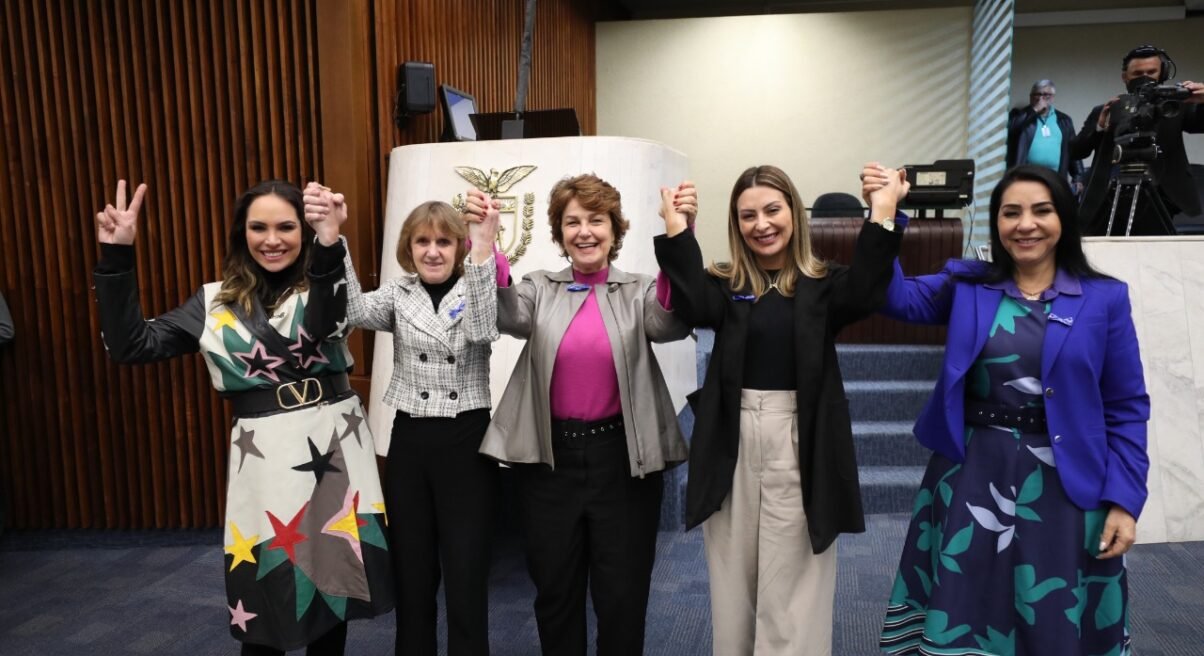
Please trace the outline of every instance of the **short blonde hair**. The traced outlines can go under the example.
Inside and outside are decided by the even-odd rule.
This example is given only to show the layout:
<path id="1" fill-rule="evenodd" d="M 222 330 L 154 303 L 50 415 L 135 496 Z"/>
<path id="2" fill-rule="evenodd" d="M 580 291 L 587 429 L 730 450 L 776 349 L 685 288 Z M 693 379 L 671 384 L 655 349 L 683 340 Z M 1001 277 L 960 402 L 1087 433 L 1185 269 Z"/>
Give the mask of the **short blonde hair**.
<path id="1" fill-rule="evenodd" d="M 463 261 L 467 253 L 466 239 L 468 234 L 467 226 L 460 213 L 448 204 L 440 201 L 428 201 L 417 206 L 406 218 L 397 245 L 397 260 L 402 269 L 410 273 L 417 273 L 411 243 L 415 236 L 425 229 L 430 229 L 455 239 L 457 244 L 453 275 L 463 275 Z"/>

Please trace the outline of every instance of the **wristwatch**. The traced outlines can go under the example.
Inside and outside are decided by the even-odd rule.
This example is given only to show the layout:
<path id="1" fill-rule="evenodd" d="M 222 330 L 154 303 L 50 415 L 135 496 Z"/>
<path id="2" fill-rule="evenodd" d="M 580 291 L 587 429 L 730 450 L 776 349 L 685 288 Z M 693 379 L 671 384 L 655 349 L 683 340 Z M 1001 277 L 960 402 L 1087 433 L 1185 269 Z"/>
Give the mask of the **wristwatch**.
<path id="1" fill-rule="evenodd" d="M 896 225 L 895 221 L 893 217 L 885 217 L 882 221 L 878 222 L 880 226 L 884 229 L 892 232 L 896 232 Z"/>

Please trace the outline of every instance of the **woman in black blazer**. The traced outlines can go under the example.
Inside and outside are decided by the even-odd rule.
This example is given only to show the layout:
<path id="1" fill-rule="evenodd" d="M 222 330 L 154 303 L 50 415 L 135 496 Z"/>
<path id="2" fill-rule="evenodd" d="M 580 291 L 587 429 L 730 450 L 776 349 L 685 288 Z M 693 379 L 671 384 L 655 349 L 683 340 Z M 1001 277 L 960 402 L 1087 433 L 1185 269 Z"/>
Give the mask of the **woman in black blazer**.
<path id="1" fill-rule="evenodd" d="M 872 198 L 871 218 L 860 232 L 852 266 L 822 262 L 812 252 L 808 220 L 799 193 L 785 173 L 772 165 L 746 169 L 732 189 L 728 228 L 731 262 L 704 268 L 700 248 L 682 218 L 666 211 L 666 235 L 656 238 L 656 257 L 670 282 L 673 311 L 688 324 L 715 329 L 715 348 L 702 389 L 690 396 L 695 415 L 687 493 L 687 529 L 703 523 L 711 585 L 715 654 L 789 653 L 794 654 L 830 654 L 836 559 L 832 543 L 838 533 L 864 531 L 850 421 L 833 340 L 842 327 L 867 315 L 882 304 L 902 237 L 893 226 L 896 204 L 909 188 L 902 174 Z M 666 204 L 674 192 L 662 190 Z"/>

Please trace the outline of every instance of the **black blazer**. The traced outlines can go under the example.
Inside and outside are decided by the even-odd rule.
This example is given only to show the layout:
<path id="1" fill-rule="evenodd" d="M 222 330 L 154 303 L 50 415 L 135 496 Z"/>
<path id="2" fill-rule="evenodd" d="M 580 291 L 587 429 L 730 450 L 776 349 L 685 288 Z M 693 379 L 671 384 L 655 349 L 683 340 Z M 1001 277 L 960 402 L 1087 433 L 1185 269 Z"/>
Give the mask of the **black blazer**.
<path id="1" fill-rule="evenodd" d="M 1162 118 L 1157 125 L 1156 138 L 1163 154 L 1152 163 L 1151 170 L 1165 197 L 1185 213 L 1193 216 L 1201 213 L 1200 200 L 1190 173 L 1182 136 L 1182 132 L 1197 133 L 1204 132 L 1204 105 L 1183 105 L 1180 113 L 1176 117 Z M 1094 153 L 1094 158 L 1080 209 L 1080 223 L 1087 226 L 1095 219 L 1105 203 L 1112 168 L 1111 163 L 1114 142 L 1111 130 L 1099 131 L 1096 126 L 1103 105 L 1095 107 L 1087 117 L 1080 131 L 1070 143 L 1071 157 L 1082 158 Z"/>
<path id="2" fill-rule="evenodd" d="M 851 267 L 830 263 L 828 275 L 821 279 L 799 278 L 793 302 L 795 317 L 795 362 L 802 498 L 814 553 L 824 552 L 841 532 L 864 532 L 864 521 L 849 413 L 835 348 L 835 337 L 843 326 L 869 315 L 883 305 L 902 235 L 866 221 L 860 233 Z M 690 452 L 686 507 L 686 530 L 698 525 L 718 509 L 731 490 L 739 444 L 739 404 L 751 302 L 732 299 L 741 292 L 730 288 L 728 282 L 705 272 L 701 252 L 692 232 L 687 230 L 672 238 L 661 235 L 654 240 L 658 264 L 670 281 L 673 310 L 687 324 L 715 329 L 714 349 L 703 387 L 689 396 L 695 419 Z"/>

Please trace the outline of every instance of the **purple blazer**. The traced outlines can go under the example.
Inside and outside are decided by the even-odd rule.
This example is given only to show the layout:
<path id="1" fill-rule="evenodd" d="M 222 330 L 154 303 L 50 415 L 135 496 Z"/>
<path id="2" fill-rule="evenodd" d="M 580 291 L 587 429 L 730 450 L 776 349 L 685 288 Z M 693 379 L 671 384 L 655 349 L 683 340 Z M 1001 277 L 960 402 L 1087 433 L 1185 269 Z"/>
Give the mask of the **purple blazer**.
<path id="1" fill-rule="evenodd" d="M 1081 294 L 1060 294 L 1054 299 L 1044 338 L 1041 370 L 1047 421 L 1057 472 L 1070 499 L 1084 511 L 1115 503 L 1138 518 L 1147 497 L 1147 427 L 1150 411 L 1126 283 L 1106 278 L 1080 279 Z M 965 376 L 984 346 L 1003 291 L 954 278 L 959 275 L 973 275 L 986 269 L 984 262 L 952 260 L 937 274 L 905 278 L 897 261 L 882 313 L 902 321 L 949 325 L 942 371 L 935 388 L 913 429 L 920 443 L 956 462 L 965 461 L 964 420 Z"/>

